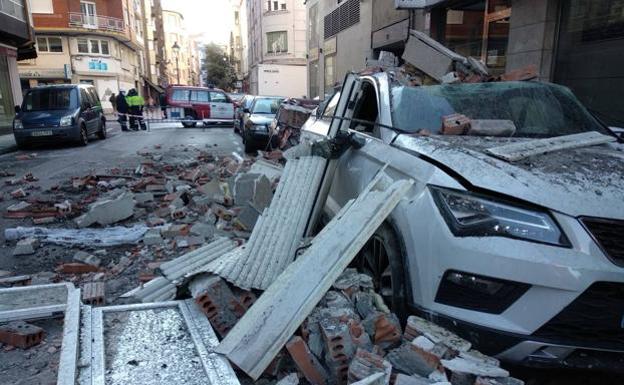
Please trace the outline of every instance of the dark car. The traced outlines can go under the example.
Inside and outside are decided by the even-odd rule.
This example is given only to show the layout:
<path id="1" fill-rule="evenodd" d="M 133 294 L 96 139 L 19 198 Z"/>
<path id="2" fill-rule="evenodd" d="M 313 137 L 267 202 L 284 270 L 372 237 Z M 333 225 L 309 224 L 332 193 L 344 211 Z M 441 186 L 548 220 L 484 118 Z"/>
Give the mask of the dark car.
<path id="1" fill-rule="evenodd" d="M 281 103 L 286 99 L 282 97 L 256 96 L 251 104 L 250 108 L 246 108 L 242 111 L 250 115 L 245 121 L 242 134 L 243 142 L 245 146 L 245 152 L 249 153 L 259 149 L 270 149 L 272 138 L 269 127 L 271 126 L 274 118 L 278 111 Z"/>
<path id="2" fill-rule="evenodd" d="M 245 113 L 244 110 L 249 110 L 253 101 L 255 97 L 254 95 L 246 95 L 239 103 L 239 104 L 235 110 L 235 114 L 234 129 L 235 133 L 242 134 L 243 129 L 245 122 L 249 115 L 249 113 Z"/>
<path id="3" fill-rule="evenodd" d="M 22 105 L 15 107 L 16 115 L 13 124 L 13 131 L 18 148 L 32 144 L 46 142 L 71 141 L 77 142 L 82 145 L 87 145 L 89 136 L 95 134 L 101 139 L 106 139 L 106 122 L 100 100 L 93 85 L 53 85 L 33 88 L 26 92 Z"/>

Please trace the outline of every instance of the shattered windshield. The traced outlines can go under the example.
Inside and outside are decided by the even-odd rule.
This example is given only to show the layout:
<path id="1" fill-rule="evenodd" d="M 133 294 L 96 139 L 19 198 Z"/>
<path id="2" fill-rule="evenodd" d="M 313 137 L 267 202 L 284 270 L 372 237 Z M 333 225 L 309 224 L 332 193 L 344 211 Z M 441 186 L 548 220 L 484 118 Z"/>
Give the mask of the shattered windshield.
<path id="1" fill-rule="evenodd" d="M 392 117 L 394 126 L 408 132 L 421 132 L 425 130 L 433 134 L 458 134 L 443 130 L 443 121 L 451 116 L 460 117 L 459 122 L 489 123 L 490 128 L 499 124 L 512 129 L 491 130 L 491 135 L 535 138 L 559 136 L 594 131 L 608 133 L 587 111 L 567 88 L 551 84 L 532 82 L 491 82 L 493 83 L 453 84 L 413 87 L 399 86 L 392 87 Z M 471 135 L 470 130 L 462 133 Z"/>

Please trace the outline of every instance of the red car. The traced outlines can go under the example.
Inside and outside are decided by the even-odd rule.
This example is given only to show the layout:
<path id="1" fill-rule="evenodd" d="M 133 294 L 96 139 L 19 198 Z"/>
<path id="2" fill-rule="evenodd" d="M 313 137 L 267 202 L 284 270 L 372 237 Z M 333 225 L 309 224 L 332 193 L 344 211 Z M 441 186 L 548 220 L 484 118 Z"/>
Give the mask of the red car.
<path id="1" fill-rule="evenodd" d="M 184 127 L 195 127 L 198 121 L 202 121 L 204 125 L 224 123 L 228 124 L 232 124 L 234 120 L 234 103 L 228 95 L 223 90 L 215 88 L 199 87 L 178 85 L 168 86 L 165 92 L 165 100 L 167 107 L 167 119 L 179 119 L 182 123 Z"/>

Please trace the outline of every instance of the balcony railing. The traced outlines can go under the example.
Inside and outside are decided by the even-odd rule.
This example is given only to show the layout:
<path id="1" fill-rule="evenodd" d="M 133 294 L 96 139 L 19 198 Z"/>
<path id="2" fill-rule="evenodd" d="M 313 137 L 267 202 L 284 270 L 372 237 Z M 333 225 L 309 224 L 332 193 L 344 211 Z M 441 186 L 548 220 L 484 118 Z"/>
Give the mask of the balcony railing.
<path id="1" fill-rule="evenodd" d="M 69 27 L 76 27 L 113 32 L 125 32 L 124 19 L 102 16 L 96 16 L 79 13 L 69 13 Z"/>

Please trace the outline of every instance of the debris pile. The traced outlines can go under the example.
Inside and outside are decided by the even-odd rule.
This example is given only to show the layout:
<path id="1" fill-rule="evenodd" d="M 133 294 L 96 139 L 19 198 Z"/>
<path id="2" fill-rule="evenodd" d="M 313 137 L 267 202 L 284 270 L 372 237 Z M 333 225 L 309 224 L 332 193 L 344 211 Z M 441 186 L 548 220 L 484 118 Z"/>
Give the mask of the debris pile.
<path id="1" fill-rule="evenodd" d="M 276 127 L 272 128 L 278 139 L 278 148 L 284 150 L 294 146 L 298 144 L 301 132 L 301 128 L 308 119 L 313 110 L 319 105 L 319 101 L 313 100 L 291 98 L 284 101 L 281 105 L 275 119 Z"/>

